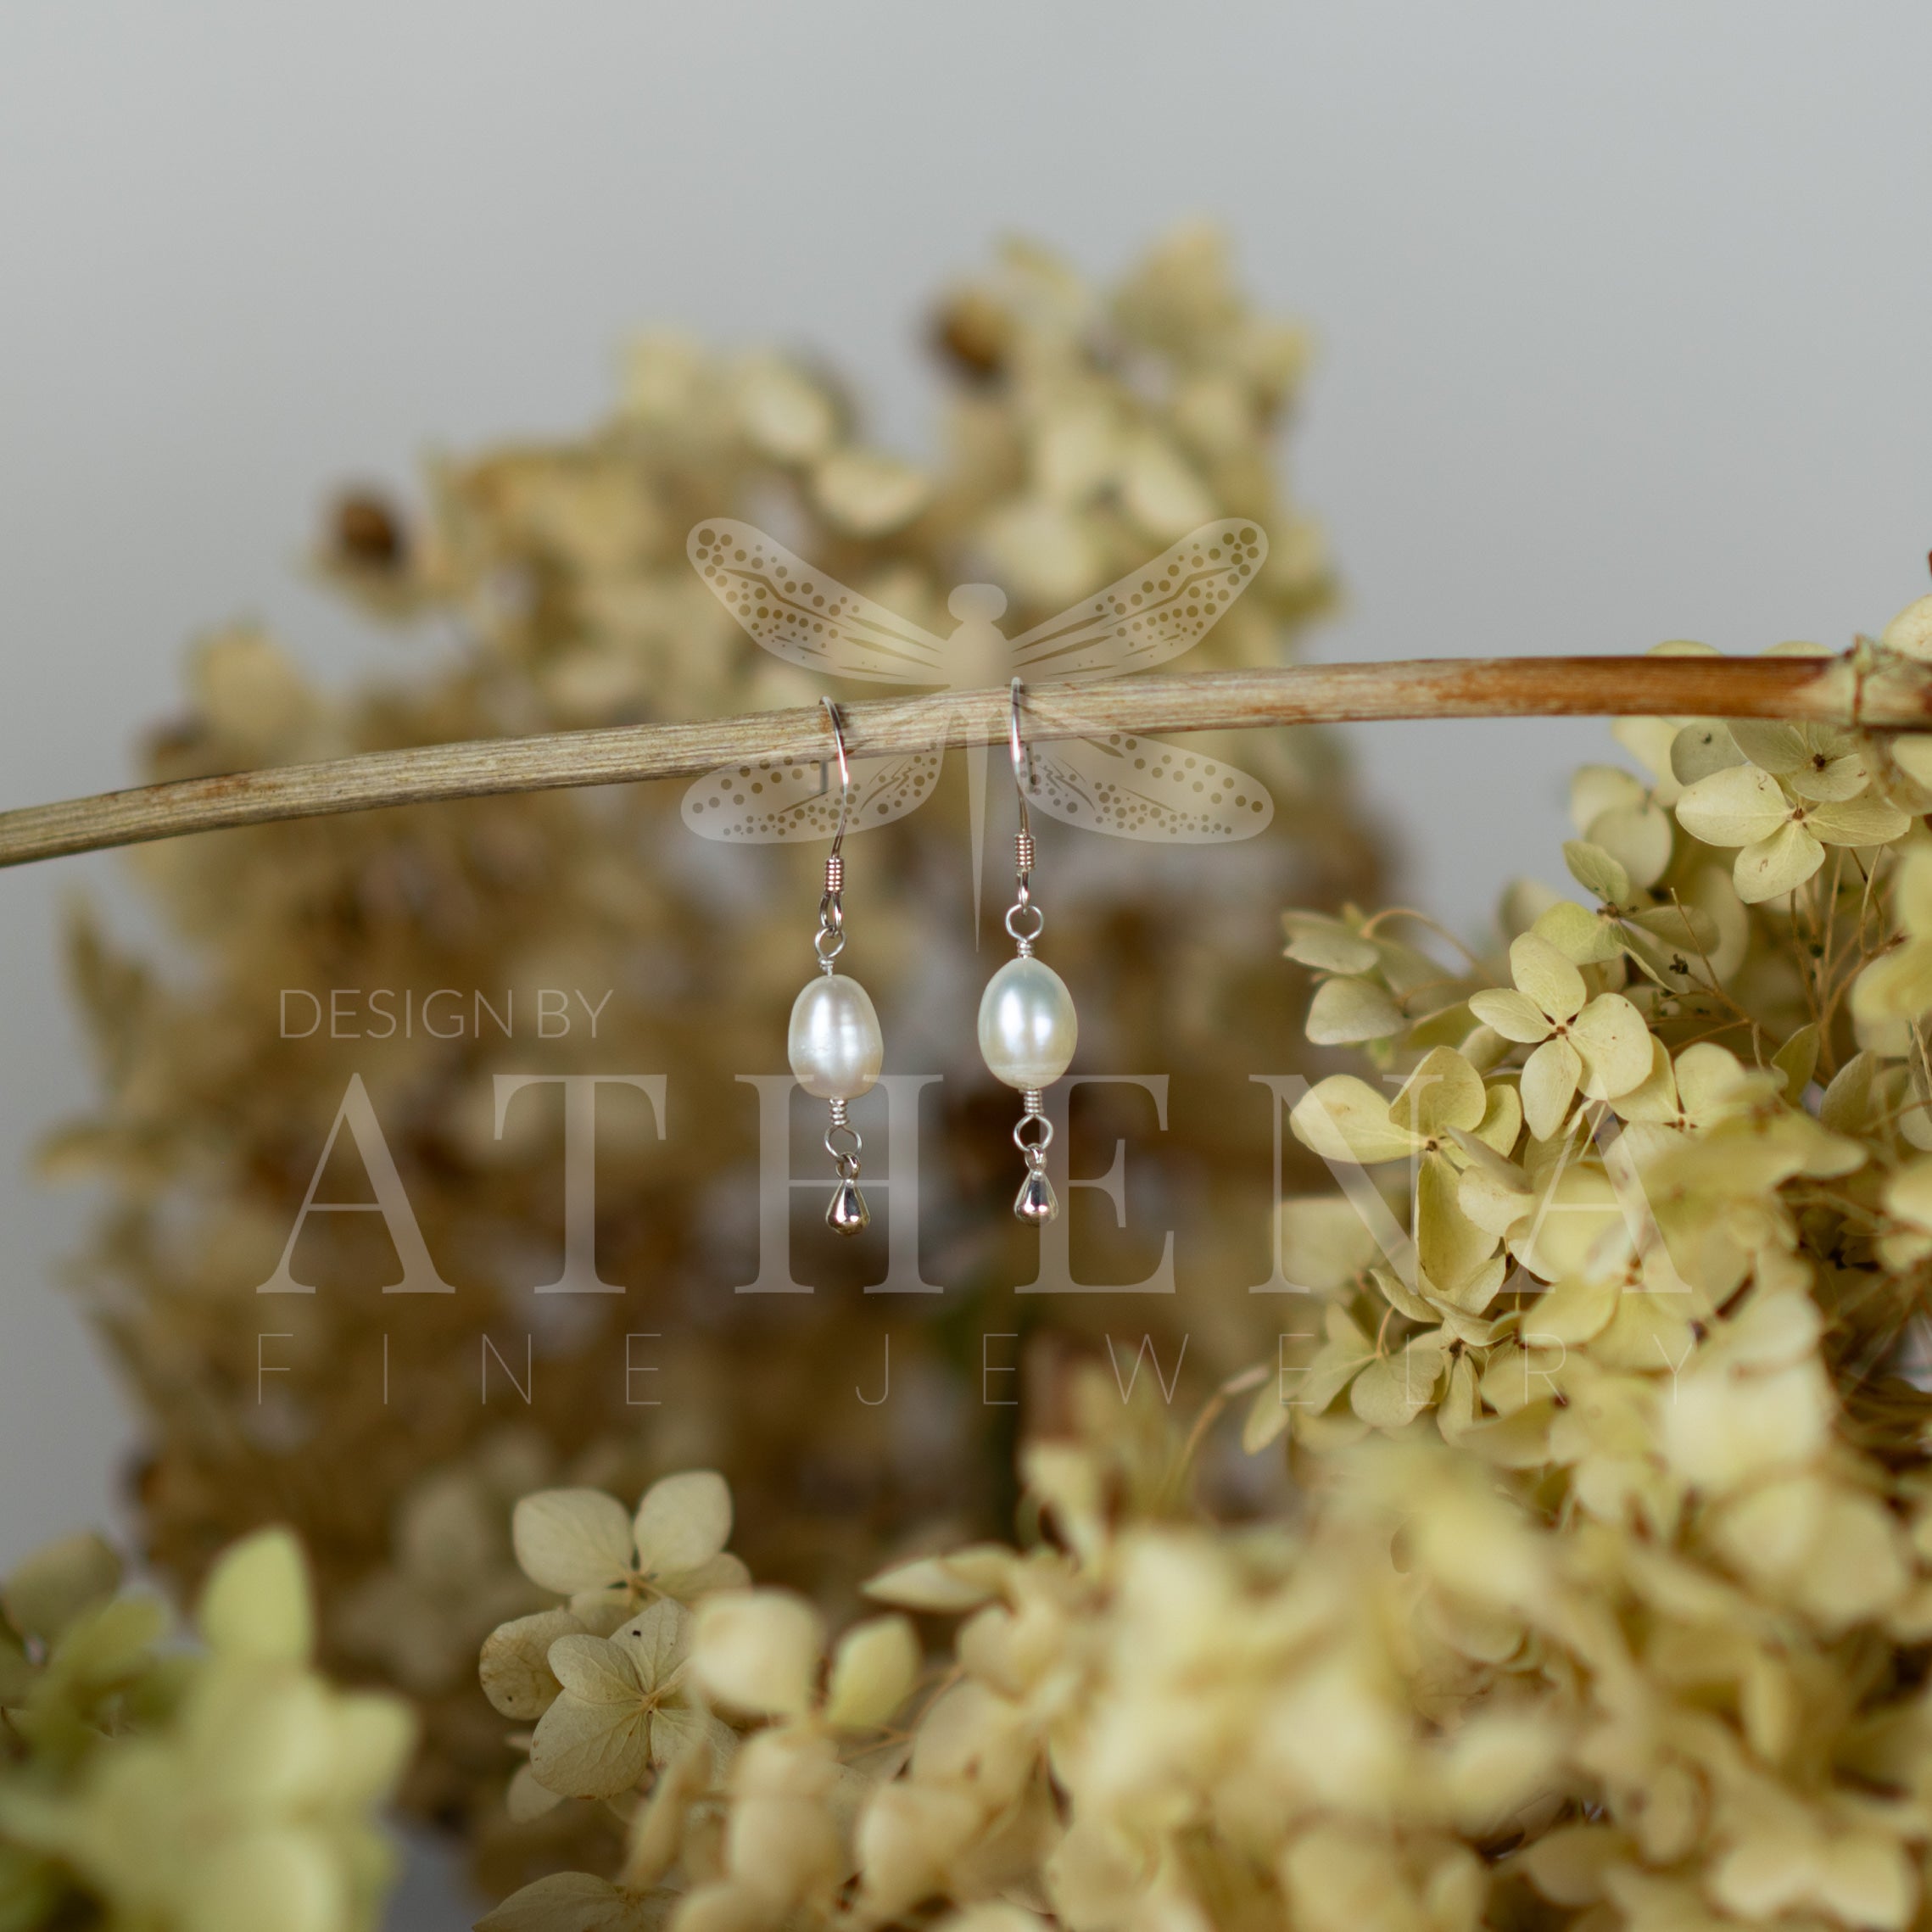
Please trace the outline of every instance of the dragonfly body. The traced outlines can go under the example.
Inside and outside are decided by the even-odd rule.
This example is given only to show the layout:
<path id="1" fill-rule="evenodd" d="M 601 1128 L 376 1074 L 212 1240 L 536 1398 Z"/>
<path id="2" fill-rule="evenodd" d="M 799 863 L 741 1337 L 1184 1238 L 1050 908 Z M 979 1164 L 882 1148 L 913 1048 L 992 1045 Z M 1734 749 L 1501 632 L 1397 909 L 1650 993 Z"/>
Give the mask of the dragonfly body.
<path id="1" fill-rule="evenodd" d="M 949 611 L 960 622 L 945 642 L 944 660 L 950 687 L 963 690 L 981 689 L 1006 683 L 1012 675 L 1013 645 L 996 623 L 1008 607 L 1005 594 L 996 585 L 970 583 L 954 589 L 948 600 Z"/>

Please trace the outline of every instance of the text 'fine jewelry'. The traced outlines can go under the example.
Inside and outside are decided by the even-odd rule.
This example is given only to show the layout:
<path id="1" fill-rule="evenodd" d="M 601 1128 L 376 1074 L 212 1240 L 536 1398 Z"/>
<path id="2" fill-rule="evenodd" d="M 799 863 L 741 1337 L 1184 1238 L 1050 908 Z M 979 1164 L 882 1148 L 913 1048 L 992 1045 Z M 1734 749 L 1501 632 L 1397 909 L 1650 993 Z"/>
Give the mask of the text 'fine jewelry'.
<path id="1" fill-rule="evenodd" d="M 832 731 L 840 788 L 839 818 L 826 868 L 813 949 L 822 975 L 810 981 L 796 999 L 789 1023 L 788 1051 L 793 1074 L 807 1094 L 829 1101 L 830 1121 L 824 1142 L 834 1162 L 838 1182 L 825 1217 L 829 1226 L 842 1235 L 855 1236 L 869 1226 L 869 1212 L 857 1185 L 863 1142 L 847 1116 L 847 1104 L 870 1090 L 879 1078 L 883 1060 L 882 1033 L 874 1004 L 860 983 L 835 969 L 846 944 L 842 898 L 845 868 L 841 852 L 852 787 L 841 722 L 834 701 L 822 700 Z"/>
<path id="2" fill-rule="evenodd" d="M 1033 952 L 1044 925 L 1044 915 L 1032 899 L 1030 883 L 1035 855 L 1027 802 L 1033 777 L 1030 755 L 1021 734 L 1022 680 L 1015 677 L 1010 686 L 1009 748 L 1019 800 L 1019 828 L 1015 840 L 1017 900 L 1006 913 L 1005 926 L 1015 942 L 1017 957 L 997 970 L 985 989 L 978 1015 L 978 1041 L 986 1064 L 997 1078 L 1022 1092 L 1024 1111 L 1013 1135 L 1027 1169 L 1013 1208 L 1019 1220 L 1036 1226 L 1056 1219 L 1059 1205 L 1044 1170 L 1053 1131 L 1044 1113 L 1041 1091 L 1066 1072 L 1077 1043 L 1077 1019 L 1072 998 L 1063 980 Z"/>

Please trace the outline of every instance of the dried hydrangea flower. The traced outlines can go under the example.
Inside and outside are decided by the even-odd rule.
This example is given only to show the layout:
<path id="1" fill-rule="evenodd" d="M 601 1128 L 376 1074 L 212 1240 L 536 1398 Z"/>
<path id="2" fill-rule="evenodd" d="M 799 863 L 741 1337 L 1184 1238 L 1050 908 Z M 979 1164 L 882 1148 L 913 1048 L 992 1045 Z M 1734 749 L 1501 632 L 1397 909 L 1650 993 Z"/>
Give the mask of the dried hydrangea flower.
<path id="1" fill-rule="evenodd" d="M 743 1585 L 749 1578 L 742 1561 L 724 1550 L 733 1525 L 729 1488 L 716 1471 L 702 1471 L 667 1477 L 648 1488 L 632 1515 L 603 1491 L 586 1488 L 543 1492 L 519 1501 L 512 1521 L 517 1561 L 532 1582 L 568 1598 L 579 1613 L 595 1614 L 615 1600 L 625 1606 L 657 1597 L 690 1603 L 710 1591 Z"/>
<path id="2" fill-rule="evenodd" d="M 690 1613 L 668 1598 L 652 1605 L 606 1638 L 587 1633 L 560 1635 L 549 1646 L 548 1662 L 561 1689 L 538 1723 L 531 1747 L 531 1774 L 546 1789 L 563 1796 L 606 1798 L 634 1787 L 648 1766 L 667 1762 L 695 1741 L 705 1741 L 722 1764 L 736 1742 L 727 1728 L 689 1701 L 684 1685 L 690 1639 Z"/>
<path id="3" fill-rule="evenodd" d="M 268 1932 L 358 1932 L 372 1923 L 393 1872 L 394 1857 L 373 1813 L 393 1793 L 416 1737 L 408 1706 L 394 1696 L 337 1691 L 310 1668 L 315 1633 L 309 1579 L 299 1545 L 285 1530 L 262 1532 L 227 1551 L 212 1571 L 198 1611 L 204 1652 L 163 1656 L 155 1648 L 166 1619 L 155 1600 L 113 1596 L 116 1569 L 98 1539 L 78 1538 L 32 1558 L 8 1579 L 4 1598 L 11 1633 L 37 1652 L 17 1650 L 14 1680 L 4 1688 L 9 1745 L 0 1756 L 0 1881 L 10 1922 L 23 1927 L 100 1921 L 184 1932 L 251 1927 Z"/>
<path id="4" fill-rule="evenodd" d="M 1611 1099 L 1639 1085 L 1650 1069 L 1650 1042 L 1641 1016 L 1629 1001 L 1612 991 L 1591 996 L 1581 971 L 1555 946 L 1532 931 L 1517 937 L 1509 950 L 1513 990 L 1477 992 L 1469 1002 L 1472 1014 L 1505 1039 L 1533 1047 L 1521 1075 L 1523 1117 L 1533 1136 L 1547 1141 L 1561 1129 L 1579 1087 L 1592 1099 Z"/>

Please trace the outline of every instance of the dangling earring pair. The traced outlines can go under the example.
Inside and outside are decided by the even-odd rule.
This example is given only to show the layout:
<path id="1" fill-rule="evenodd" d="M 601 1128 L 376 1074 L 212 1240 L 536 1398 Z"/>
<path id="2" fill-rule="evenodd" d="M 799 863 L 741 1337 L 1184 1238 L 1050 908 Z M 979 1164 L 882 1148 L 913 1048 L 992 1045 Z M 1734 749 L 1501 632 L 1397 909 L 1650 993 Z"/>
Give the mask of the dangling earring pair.
<path id="1" fill-rule="evenodd" d="M 1044 1113 L 1042 1090 L 1064 1074 L 1075 1050 L 1078 1022 L 1070 994 L 1061 978 L 1034 953 L 1046 921 L 1030 890 L 1035 853 L 1027 802 L 1034 782 L 1031 759 L 1020 730 L 1023 682 L 1016 677 L 1010 686 L 1009 750 L 1019 801 L 1019 829 L 1015 838 L 1016 899 L 1004 919 L 1017 956 L 996 972 L 983 993 L 978 1016 L 978 1041 L 989 1071 L 1022 1094 L 1023 1114 L 1013 1133 L 1026 1169 L 1013 1210 L 1025 1222 L 1038 1226 L 1056 1219 L 1059 1205 L 1044 1170 L 1053 1131 Z M 851 799 L 850 773 L 839 710 L 824 698 L 839 768 L 841 801 L 812 946 L 823 974 L 801 991 L 791 1012 L 787 1047 L 794 1075 L 807 1092 L 829 1101 L 831 1120 L 824 1142 L 833 1159 L 838 1183 L 825 1219 L 835 1231 L 854 1236 L 869 1225 L 869 1214 L 857 1185 L 863 1142 L 847 1117 L 847 1104 L 876 1085 L 883 1064 L 883 1041 L 876 1013 L 863 986 L 835 969 L 844 946 L 842 847 Z"/>

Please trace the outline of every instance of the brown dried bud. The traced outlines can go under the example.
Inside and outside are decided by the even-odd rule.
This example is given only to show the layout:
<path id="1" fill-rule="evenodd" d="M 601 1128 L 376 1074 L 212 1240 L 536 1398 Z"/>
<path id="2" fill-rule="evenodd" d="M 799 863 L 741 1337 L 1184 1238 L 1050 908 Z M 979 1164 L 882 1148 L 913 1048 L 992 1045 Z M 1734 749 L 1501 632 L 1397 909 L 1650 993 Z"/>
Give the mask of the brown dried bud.
<path id="1" fill-rule="evenodd" d="M 934 349 L 958 372 L 975 382 L 991 382 L 1004 374 L 1012 327 L 1008 314 L 980 290 L 967 289 L 948 299 L 934 315 L 931 330 Z"/>
<path id="2" fill-rule="evenodd" d="M 358 569 L 382 572 L 398 572 L 407 563 L 409 534 L 400 516 L 383 496 L 369 489 L 351 489 L 339 495 L 330 511 L 329 552 L 340 563 Z"/>

